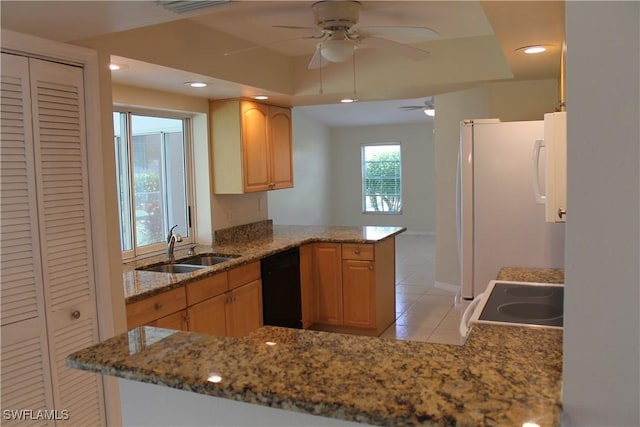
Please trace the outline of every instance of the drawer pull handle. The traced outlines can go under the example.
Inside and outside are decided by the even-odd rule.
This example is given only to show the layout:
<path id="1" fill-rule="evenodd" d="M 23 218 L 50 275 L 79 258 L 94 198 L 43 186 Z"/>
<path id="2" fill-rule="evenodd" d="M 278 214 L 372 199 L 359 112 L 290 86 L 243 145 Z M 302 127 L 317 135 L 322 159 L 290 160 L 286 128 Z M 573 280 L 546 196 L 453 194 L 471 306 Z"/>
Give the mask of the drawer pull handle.
<path id="1" fill-rule="evenodd" d="M 163 304 L 158 302 L 156 304 L 155 302 L 154 308 L 157 310 L 159 310 L 163 308 Z"/>
<path id="2" fill-rule="evenodd" d="M 370 271 L 373 271 L 374 269 L 373 265 L 369 265 L 368 268 Z"/>
<path id="3" fill-rule="evenodd" d="M 81 316 L 81 314 L 79 310 L 73 310 L 71 314 L 71 318 L 75 320 L 79 319 Z"/>
<path id="4" fill-rule="evenodd" d="M 354 254 L 358 255 L 360 254 L 360 250 L 359 249 L 355 249 L 354 252 Z"/>

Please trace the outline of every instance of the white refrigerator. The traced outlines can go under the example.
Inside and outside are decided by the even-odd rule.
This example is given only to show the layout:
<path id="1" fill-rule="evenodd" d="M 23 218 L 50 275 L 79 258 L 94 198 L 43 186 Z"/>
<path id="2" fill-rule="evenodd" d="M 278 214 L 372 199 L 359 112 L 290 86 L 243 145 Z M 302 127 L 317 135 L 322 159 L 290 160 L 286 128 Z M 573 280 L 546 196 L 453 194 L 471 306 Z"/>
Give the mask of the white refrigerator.
<path id="1" fill-rule="evenodd" d="M 501 267 L 562 268 L 564 264 L 564 224 L 545 222 L 545 205 L 537 202 L 534 193 L 532 166 L 535 159 L 534 152 L 536 141 L 544 138 L 544 121 L 500 122 L 497 118 L 461 121 L 458 173 L 457 206 L 458 246 L 461 270 L 461 296 L 465 299 L 472 299 L 484 291 L 490 281 L 496 278 Z M 544 182 L 539 185 L 544 189 Z"/>

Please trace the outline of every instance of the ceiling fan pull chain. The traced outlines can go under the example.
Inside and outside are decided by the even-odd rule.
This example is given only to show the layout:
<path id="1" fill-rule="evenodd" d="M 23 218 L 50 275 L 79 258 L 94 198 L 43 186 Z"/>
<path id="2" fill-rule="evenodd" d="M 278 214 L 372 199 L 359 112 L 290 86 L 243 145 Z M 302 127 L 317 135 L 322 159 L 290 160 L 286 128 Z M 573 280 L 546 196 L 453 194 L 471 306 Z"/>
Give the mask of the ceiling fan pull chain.
<path id="1" fill-rule="evenodd" d="M 356 49 L 354 49 L 352 57 L 353 63 L 353 97 L 354 101 L 357 100 L 356 81 Z"/>
<path id="2" fill-rule="evenodd" d="M 322 44 L 320 44 L 318 48 L 320 51 L 320 61 L 321 61 L 319 69 L 320 75 L 320 89 L 319 93 L 322 94 L 323 94 L 323 89 L 322 70 Z"/>

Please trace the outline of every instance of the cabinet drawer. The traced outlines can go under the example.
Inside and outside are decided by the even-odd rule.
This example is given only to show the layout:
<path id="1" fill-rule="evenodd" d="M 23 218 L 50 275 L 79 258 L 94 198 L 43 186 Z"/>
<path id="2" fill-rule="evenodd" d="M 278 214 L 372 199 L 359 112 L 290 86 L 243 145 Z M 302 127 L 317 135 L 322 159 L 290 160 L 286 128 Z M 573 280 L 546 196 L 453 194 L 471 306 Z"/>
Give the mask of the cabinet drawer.
<path id="1" fill-rule="evenodd" d="M 261 277 L 260 263 L 261 262 L 257 261 L 250 264 L 245 265 L 228 271 L 228 288 L 233 289 L 258 279 Z"/>
<path id="2" fill-rule="evenodd" d="M 180 287 L 128 305 L 126 306 L 127 320 L 127 325 L 129 329 L 142 325 L 147 324 L 155 320 L 186 308 L 186 300 L 184 287 Z"/>
<path id="3" fill-rule="evenodd" d="M 189 283 L 186 286 L 186 297 L 187 305 L 192 305 L 225 292 L 228 288 L 228 277 L 226 272 L 220 273 L 195 282 Z"/>
<path id="4" fill-rule="evenodd" d="M 342 259 L 359 260 L 374 260 L 374 244 L 342 244 Z"/>

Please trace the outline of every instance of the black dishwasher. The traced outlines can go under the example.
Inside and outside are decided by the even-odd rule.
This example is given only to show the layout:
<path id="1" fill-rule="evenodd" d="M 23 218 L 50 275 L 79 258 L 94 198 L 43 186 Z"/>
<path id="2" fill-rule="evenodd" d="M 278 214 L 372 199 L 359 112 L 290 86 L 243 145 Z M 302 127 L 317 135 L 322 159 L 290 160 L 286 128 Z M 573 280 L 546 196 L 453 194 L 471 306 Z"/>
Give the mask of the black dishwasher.
<path id="1" fill-rule="evenodd" d="M 300 258 L 299 248 L 293 248 L 262 259 L 261 264 L 263 311 L 263 320 L 265 325 L 278 326 L 294 328 L 302 328 L 301 296 L 299 262 Z"/>

